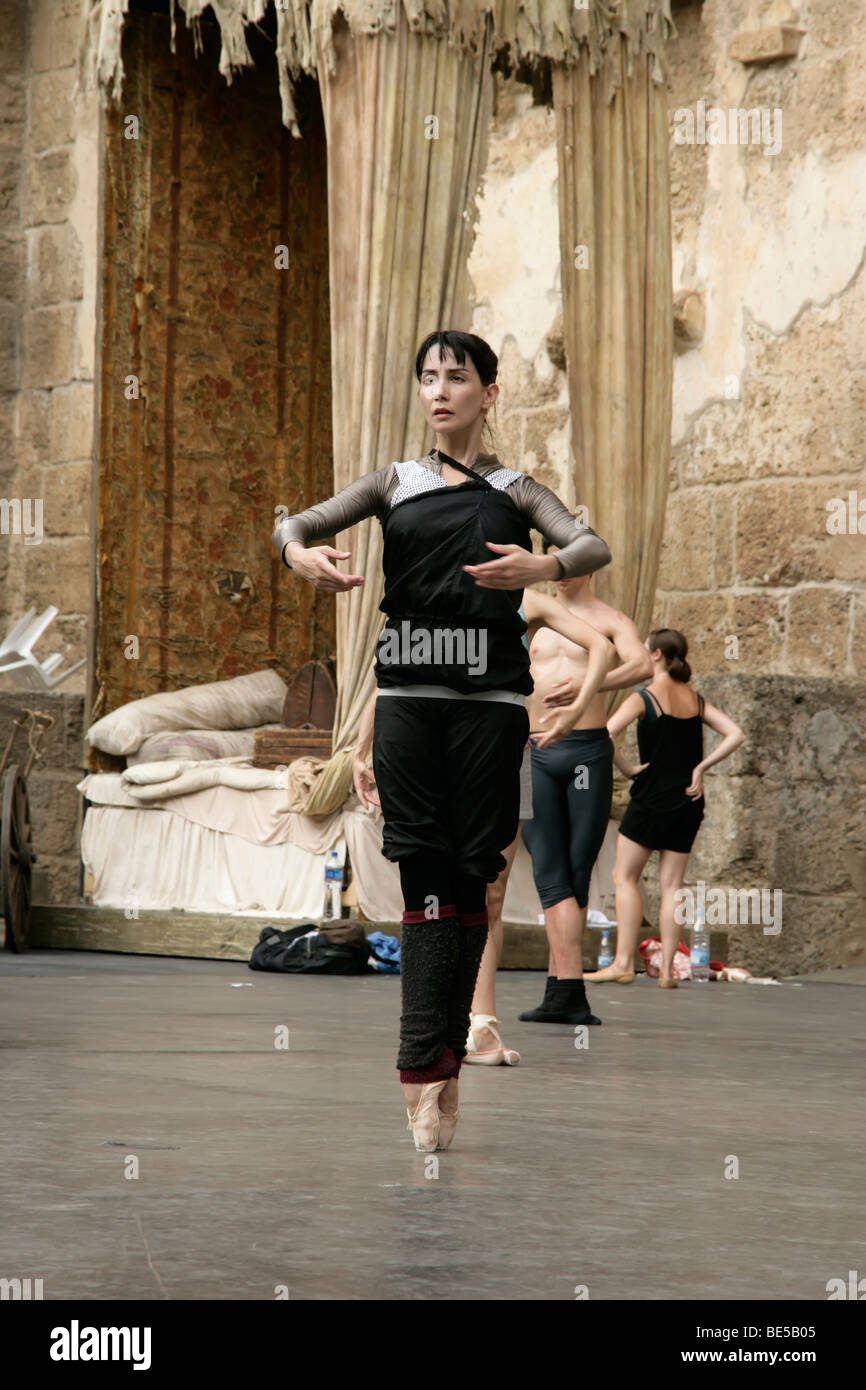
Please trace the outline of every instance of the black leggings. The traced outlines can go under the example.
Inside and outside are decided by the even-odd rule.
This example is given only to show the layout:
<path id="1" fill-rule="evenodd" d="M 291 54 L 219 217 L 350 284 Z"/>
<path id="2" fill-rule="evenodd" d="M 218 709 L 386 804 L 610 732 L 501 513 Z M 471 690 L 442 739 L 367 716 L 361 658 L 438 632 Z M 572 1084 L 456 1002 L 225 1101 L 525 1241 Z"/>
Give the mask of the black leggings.
<path id="1" fill-rule="evenodd" d="M 523 824 L 523 839 L 531 855 L 535 885 L 544 909 L 573 896 L 581 909 L 587 906 L 591 873 L 606 833 L 610 813 L 613 783 L 613 748 L 606 729 L 576 730 L 545 749 L 530 744 L 534 816 Z"/>
<path id="2" fill-rule="evenodd" d="M 384 818 L 383 856 L 399 864 L 405 906 L 401 936 L 402 1012 L 398 1069 L 411 1072 L 435 1067 L 449 1047 L 459 1062 L 465 1053 L 472 996 L 487 936 L 486 885 L 496 879 L 506 863 L 502 852 L 516 836 L 519 816 L 519 770 L 528 733 L 528 717 L 524 705 L 480 701 L 379 695 L 376 705 L 372 762 Z"/>

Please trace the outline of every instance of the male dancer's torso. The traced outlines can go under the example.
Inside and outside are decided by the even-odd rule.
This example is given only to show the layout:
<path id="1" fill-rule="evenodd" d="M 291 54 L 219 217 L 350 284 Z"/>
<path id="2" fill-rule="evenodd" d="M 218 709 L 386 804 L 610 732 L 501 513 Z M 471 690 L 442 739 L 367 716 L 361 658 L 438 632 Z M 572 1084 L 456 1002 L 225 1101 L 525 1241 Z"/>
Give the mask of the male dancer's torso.
<path id="1" fill-rule="evenodd" d="M 570 679 L 581 685 L 587 669 L 588 654 L 585 648 L 567 639 L 537 619 L 533 619 L 531 604 L 524 601 L 529 633 L 529 653 L 534 689 L 527 702 L 531 732 L 541 731 L 546 727 L 539 722 L 542 717 L 551 713 L 551 706 L 544 705 L 544 699 L 559 683 Z M 591 593 L 585 597 L 565 601 L 556 596 L 569 613 L 584 620 L 610 640 L 615 642 L 624 616 Z M 577 731 L 605 727 L 607 718 L 604 693 L 598 692 L 574 727 Z"/>

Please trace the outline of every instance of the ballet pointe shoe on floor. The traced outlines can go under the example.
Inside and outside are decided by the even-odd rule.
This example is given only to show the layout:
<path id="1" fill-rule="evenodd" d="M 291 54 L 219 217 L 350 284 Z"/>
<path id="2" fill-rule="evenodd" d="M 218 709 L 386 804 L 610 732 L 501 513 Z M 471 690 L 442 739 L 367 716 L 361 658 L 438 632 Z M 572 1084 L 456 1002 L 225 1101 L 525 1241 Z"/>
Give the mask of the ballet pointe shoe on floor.
<path id="1" fill-rule="evenodd" d="M 660 988 L 664 988 L 669 989 L 678 987 L 678 981 L 674 979 L 666 979 L 660 977 L 658 983 Z"/>
<path id="2" fill-rule="evenodd" d="M 635 980 L 635 971 L 623 971 L 611 965 L 599 970 L 585 974 L 583 978 L 587 981 L 595 983 L 612 983 L 629 984 Z"/>
<path id="3" fill-rule="evenodd" d="M 454 1136 L 460 1113 L 458 1106 L 458 1078 L 453 1077 L 446 1082 L 438 1097 L 439 1115 L 439 1126 L 438 1147 L 441 1151 L 448 1149 Z"/>
<path id="4" fill-rule="evenodd" d="M 520 1064 L 520 1054 L 514 1050 L 504 1047 L 497 1026 L 499 1019 L 494 1015 L 472 1014 L 467 1041 L 466 1064 L 493 1066 L 504 1065 L 512 1066 Z M 477 1035 L 481 1035 L 485 1029 L 492 1038 L 495 1046 L 479 1049 Z"/>
<path id="5" fill-rule="evenodd" d="M 433 1152 L 439 1144 L 441 1120 L 439 1106 L 439 1095 L 448 1084 L 448 1079 L 419 1085 L 417 1089 L 419 1093 L 414 1105 L 407 1105 L 408 1127 L 413 1133 L 416 1150 L 423 1152 Z"/>

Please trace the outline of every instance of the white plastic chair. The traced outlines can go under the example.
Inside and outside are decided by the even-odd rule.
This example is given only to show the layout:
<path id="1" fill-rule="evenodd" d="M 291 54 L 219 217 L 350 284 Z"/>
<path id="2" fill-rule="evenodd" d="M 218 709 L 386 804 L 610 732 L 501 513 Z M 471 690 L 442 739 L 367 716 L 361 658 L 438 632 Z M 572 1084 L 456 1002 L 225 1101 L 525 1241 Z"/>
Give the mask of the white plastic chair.
<path id="1" fill-rule="evenodd" d="M 36 619 L 36 609 L 31 607 L 0 645 L 0 677 L 11 673 L 15 685 L 20 688 L 44 690 L 54 688 L 85 664 L 85 658 L 49 680 L 63 658 L 56 652 L 41 662 L 33 653 L 32 648 L 60 611 L 55 607 L 50 606 Z"/>

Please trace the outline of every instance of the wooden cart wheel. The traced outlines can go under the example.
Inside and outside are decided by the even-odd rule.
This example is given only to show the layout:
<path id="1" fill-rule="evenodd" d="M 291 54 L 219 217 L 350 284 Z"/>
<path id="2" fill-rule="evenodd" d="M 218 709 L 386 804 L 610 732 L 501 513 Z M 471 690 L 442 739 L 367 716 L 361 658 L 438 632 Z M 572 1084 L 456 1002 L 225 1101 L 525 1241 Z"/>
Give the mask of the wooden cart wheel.
<path id="1" fill-rule="evenodd" d="M 5 947 L 16 952 L 27 950 L 29 938 L 33 855 L 31 826 L 26 783 L 18 765 L 11 765 L 7 771 L 2 791 L 2 810 L 0 814 L 0 902 L 5 922 Z"/>

